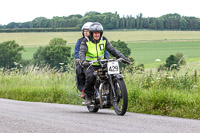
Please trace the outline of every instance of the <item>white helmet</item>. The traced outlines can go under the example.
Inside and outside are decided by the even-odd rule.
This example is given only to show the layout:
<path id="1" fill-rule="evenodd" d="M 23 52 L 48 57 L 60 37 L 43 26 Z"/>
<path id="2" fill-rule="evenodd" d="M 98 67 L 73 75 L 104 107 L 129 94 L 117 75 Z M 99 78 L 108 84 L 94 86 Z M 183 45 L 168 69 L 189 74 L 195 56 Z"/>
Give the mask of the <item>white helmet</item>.
<path id="1" fill-rule="evenodd" d="M 87 30 L 89 30 L 89 27 L 94 23 L 90 22 L 85 23 L 82 27 L 82 31 Z"/>

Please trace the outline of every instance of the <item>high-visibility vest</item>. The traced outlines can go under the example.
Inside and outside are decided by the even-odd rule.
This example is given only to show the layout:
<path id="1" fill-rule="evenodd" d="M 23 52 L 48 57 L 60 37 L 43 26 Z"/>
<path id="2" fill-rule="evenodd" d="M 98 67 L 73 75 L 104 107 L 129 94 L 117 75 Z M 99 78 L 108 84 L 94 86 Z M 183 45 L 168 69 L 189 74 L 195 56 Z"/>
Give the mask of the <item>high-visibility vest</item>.
<path id="1" fill-rule="evenodd" d="M 104 59 L 105 48 L 106 44 L 106 40 L 101 39 L 99 42 L 100 43 L 95 44 L 97 43 L 94 43 L 88 39 L 90 41 L 86 42 L 88 49 L 87 53 L 86 54 L 86 60 L 89 61 L 93 61 L 99 59 L 97 58 Z M 94 63 L 93 65 L 99 65 L 98 63 Z"/>

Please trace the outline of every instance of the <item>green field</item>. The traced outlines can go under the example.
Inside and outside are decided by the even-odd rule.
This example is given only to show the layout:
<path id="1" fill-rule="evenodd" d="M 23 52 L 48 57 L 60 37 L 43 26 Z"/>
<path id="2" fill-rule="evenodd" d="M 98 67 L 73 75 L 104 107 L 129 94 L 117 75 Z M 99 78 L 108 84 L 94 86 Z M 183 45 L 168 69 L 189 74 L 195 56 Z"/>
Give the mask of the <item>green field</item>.
<path id="1" fill-rule="evenodd" d="M 159 66 L 157 65 L 160 64 L 164 63 L 167 57 L 172 54 L 176 54 L 178 52 L 182 52 L 187 60 L 191 62 L 198 61 L 200 61 L 200 41 L 184 41 L 182 42 L 178 41 L 176 42 L 153 42 L 133 43 L 128 43 L 128 46 L 131 50 L 131 55 L 135 60 L 138 64 L 145 64 L 145 66 L 152 66 L 152 64 L 155 64 L 155 66 Z M 23 58 L 26 59 L 32 59 L 33 57 L 33 55 L 36 51 L 38 47 L 25 47 L 25 52 L 23 52 Z M 162 62 L 155 62 L 156 59 L 161 59 Z M 70 45 L 72 48 L 72 52 L 74 52 L 74 45 Z"/>
<path id="2" fill-rule="evenodd" d="M 144 64 L 147 66 L 152 66 L 152 64 L 155 64 L 155 59 L 161 59 L 163 63 L 169 55 L 174 54 L 178 52 L 182 52 L 187 59 L 188 60 L 194 59 L 195 60 L 200 61 L 200 53 L 199 55 L 200 47 L 200 31 L 145 31 L 105 31 L 104 34 L 110 41 L 112 40 L 116 41 L 118 40 L 125 41 L 131 49 L 132 54 L 131 54 L 138 64 Z M 15 40 L 20 45 L 24 46 L 25 50 L 23 53 L 23 59 L 30 59 L 33 57 L 33 53 L 36 51 L 39 46 L 44 46 L 48 44 L 51 39 L 58 37 L 67 40 L 67 44 L 72 47 L 72 53 L 77 39 L 81 37 L 81 32 L 47 32 L 43 33 L 0 33 L 0 42 L 11 40 Z"/>
<path id="3" fill-rule="evenodd" d="M 175 54 L 178 52 L 182 52 L 187 60 L 187 58 L 200 58 L 200 41 L 184 41 L 182 42 L 179 41 L 175 42 L 157 42 L 139 43 L 129 43 L 129 48 L 131 48 L 131 56 L 139 63 L 145 64 L 149 64 L 154 63 L 156 59 L 160 59 L 164 62 L 169 55 L 174 54 Z"/>

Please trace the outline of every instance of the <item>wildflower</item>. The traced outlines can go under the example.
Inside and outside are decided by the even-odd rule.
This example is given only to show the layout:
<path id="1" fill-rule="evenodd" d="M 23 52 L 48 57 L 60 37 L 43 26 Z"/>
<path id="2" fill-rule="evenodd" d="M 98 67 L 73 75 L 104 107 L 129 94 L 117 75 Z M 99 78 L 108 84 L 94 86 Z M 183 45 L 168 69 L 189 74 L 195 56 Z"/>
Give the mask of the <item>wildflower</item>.
<path id="1" fill-rule="evenodd" d="M 161 78 L 159 77 L 155 78 L 159 80 Z"/>
<path id="2" fill-rule="evenodd" d="M 151 81 L 151 83 L 155 83 L 155 81 Z"/>
<path id="3" fill-rule="evenodd" d="M 170 66 L 177 66 L 177 64 L 173 64 Z"/>
<path id="4" fill-rule="evenodd" d="M 15 62 L 13 62 L 16 67 L 19 63 Z"/>
<path id="5" fill-rule="evenodd" d="M 35 70 L 39 70 L 39 67 L 37 66 L 36 65 Z"/>
<path id="6" fill-rule="evenodd" d="M 199 87 L 197 85 L 193 85 L 194 88 Z"/>
<path id="7" fill-rule="evenodd" d="M 173 77 L 166 77 L 169 79 L 173 79 Z"/>
<path id="8" fill-rule="evenodd" d="M 59 63 L 60 65 L 64 65 L 64 63 Z"/>

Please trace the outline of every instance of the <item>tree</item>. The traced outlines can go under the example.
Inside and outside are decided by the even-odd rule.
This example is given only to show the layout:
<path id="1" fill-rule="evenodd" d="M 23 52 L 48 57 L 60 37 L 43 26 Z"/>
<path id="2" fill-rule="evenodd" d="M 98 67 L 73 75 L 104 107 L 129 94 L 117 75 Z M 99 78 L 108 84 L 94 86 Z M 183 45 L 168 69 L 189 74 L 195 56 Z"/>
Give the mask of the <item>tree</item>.
<path id="1" fill-rule="evenodd" d="M 22 61 L 22 57 L 20 51 L 24 50 L 23 46 L 19 46 L 13 39 L 13 41 L 9 41 L 1 43 L 0 44 L 0 67 L 11 68 L 15 67 L 15 66 L 14 62 L 19 63 Z"/>
<path id="2" fill-rule="evenodd" d="M 180 27 L 180 20 L 181 16 L 179 14 L 175 13 L 173 14 L 167 14 L 162 16 L 162 19 L 163 17 L 165 21 L 164 22 L 164 27 L 167 29 L 179 29 Z"/>
<path id="3" fill-rule="evenodd" d="M 61 38 L 55 38 L 51 40 L 50 39 L 49 45 L 66 45 L 67 41 Z"/>
<path id="4" fill-rule="evenodd" d="M 6 28 L 10 28 L 10 29 L 14 28 L 18 28 L 18 23 L 13 22 L 9 23 L 6 27 Z"/>
<path id="5" fill-rule="evenodd" d="M 119 51 L 125 56 L 130 58 L 131 60 L 132 67 L 134 64 L 134 59 L 131 57 L 129 57 L 131 53 L 130 47 L 129 49 L 127 45 L 129 44 L 127 44 L 123 41 L 117 40 L 119 41 L 111 41 L 111 43 L 113 46 L 115 48 Z M 127 65 L 122 63 L 120 63 L 120 67 L 124 68 L 128 66 Z M 132 70 L 131 68 L 130 70 Z"/>
<path id="6" fill-rule="evenodd" d="M 187 22 L 183 16 L 180 20 L 180 29 L 182 30 L 186 30 L 187 28 Z"/>
<path id="7" fill-rule="evenodd" d="M 50 22 L 47 18 L 43 17 L 37 17 L 39 18 L 35 18 L 30 24 L 31 28 L 45 28 L 49 27 L 50 23 Z"/>
<path id="8" fill-rule="evenodd" d="M 143 24 L 143 14 L 141 13 L 137 15 L 136 20 L 136 24 L 137 28 L 136 26 L 137 29 L 142 29 L 143 27 L 142 28 Z"/>
<path id="9" fill-rule="evenodd" d="M 169 70 L 178 69 L 179 67 L 178 62 L 178 58 L 174 55 L 170 55 L 166 60 L 166 64 L 165 65 L 168 69 Z"/>
<path id="10" fill-rule="evenodd" d="M 177 57 L 178 61 L 178 65 L 185 65 L 186 63 L 185 58 L 183 54 L 184 53 L 179 52 L 178 53 L 177 52 L 175 56 Z"/>
<path id="11" fill-rule="evenodd" d="M 165 67 L 169 69 L 167 70 L 173 70 L 174 69 L 179 70 L 181 65 L 185 65 L 186 63 L 185 59 L 182 53 L 179 52 L 175 55 L 170 55 L 166 60 L 166 62 Z"/>
<path id="12" fill-rule="evenodd" d="M 50 65 L 51 68 L 55 68 L 58 69 L 62 66 L 60 65 L 66 65 L 70 63 L 71 63 L 71 47 L 66 46 L 66 41 L 60 38 L 55 38 L 51 40 L 48 46 L 42 47 L 39 48 L 34 55 L 33 60 L 34 58 L 34 64 L 43 65 Z"/>
<path id="13" fill-rule="evenodd" d="M 86 12 L 84 16 L 84 17 L 87 16 L 95 16 L 101 14 L 101 13 L 93 11 L 89 11 L 91 12 Z"/>
<path id="14" fill-rule="evenodd" d="M 111 43 L 113 46 L 114 47 L 121 52 L 124 56 L 129 57 L 131 53 L 131 51 L 129 47 L 128 49 L 128 44 L 127 44 L 123 41 L 117 40 L 119 41 L 114 42 L 116 41 L 111 41 Z"/>

